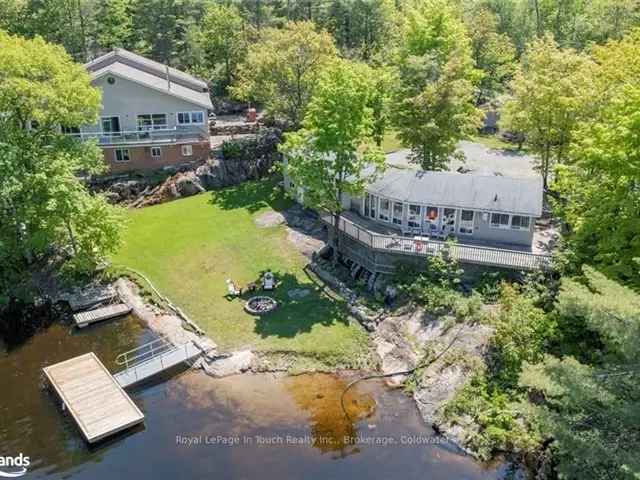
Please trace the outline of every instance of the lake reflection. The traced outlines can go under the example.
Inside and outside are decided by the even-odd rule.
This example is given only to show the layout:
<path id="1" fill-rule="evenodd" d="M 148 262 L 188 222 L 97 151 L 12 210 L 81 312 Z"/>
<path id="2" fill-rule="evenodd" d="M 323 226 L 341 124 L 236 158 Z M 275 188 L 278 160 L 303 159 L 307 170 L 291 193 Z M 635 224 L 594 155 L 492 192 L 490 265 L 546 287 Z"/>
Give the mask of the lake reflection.
<path id="1" fill-rule="evenodd" d="M 111 370 L 116 354 L 149 340 L 153 337 L 133 318 L 100 325 L 75 334 L 70 327 L 56 324 L 21 347 L 0 356 L 0 378 L 4 386 L 0 401 L 0 454 L 11 455 L 22 453 L 31 457 L 33 466 L 25 478 L 147 479 L 208 478 L 239 479 L 357 478 L 386 479 L 402 475 L 403 479 L 466 479 L 499 478 L 503 468 L 483 466 L 463 455 L 446 442 L 441 443 L 423 423 L 412 400 L 399 391 L 387 389 L 382 382 L 370 381 L 358 384 L 345 395 L 346 417 L 340 405 L 340 397 L 345 387 L 355 376 L 318 374 L 286 377 L 272 374 L 244 375 L 222 379 L 212 379 L 200 372 L 187 371 L 133 390 L 131 396 L 146 416 L 144 427 L 91 449 L 82 441 L 71 420 L 62 415 L 52 396 L 40 389 L 41 367 L 93 350 Z"/>

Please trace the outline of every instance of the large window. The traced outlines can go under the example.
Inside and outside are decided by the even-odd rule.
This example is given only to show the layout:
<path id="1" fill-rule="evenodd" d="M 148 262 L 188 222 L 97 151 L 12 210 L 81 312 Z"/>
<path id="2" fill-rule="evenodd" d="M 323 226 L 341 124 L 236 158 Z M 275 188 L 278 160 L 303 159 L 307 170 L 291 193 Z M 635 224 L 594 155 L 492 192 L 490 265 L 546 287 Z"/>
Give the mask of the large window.
<path id="1" fill-rule="evenodd" d="M 449 227 L 453 229 L 455 227 L 456 219 L 456 210 L 451 208 L 444 208 L 443 215 L 443 226 Z"/>
<path id="2" fill-rule="evenodd" d="M 137 118 L 138 130 L 148 130 L 167 129 L 167 115 L 163 113 L 161 114 L 146 114 L 138 115 Z"/>
<path id="3" fill-rule="evenodd" d="M 421 224 L 420 219 L 421 205 L 416 205 L 410 204 L 408 212 L 408 226 L 411 228 L 419 228 Z"/>
<path id="4" fill-rule="evenodd" d="M 529 230 L 530 226 L 530 218 L 531 217 L 514 215 L 515 216 L 512 216 L 511 224 L 511 228 L 517 230 Z"/>
<path id="5" fill-rule="evenodd" d="M 115 160 L 117 162 L 126 162 L 130 161 L 130 153 L 129 149 L 119 148 L 118 148 L 114 150 Z"/>
<path id="6" fill-rule="evenodd" d="M 381 220 L 389 222 L 390 210 L 390 206 L 391 202 L 389 200 L 385 199 L 380 199 L 379 218 Z"/>
<path id="7" fill-rule="evenodd" d="M 425 214 L 425 223 L 428 227 L 428 231 L 431 232 L 437 230 L 438 226 L 439 211 L 438 207 L 427 207 Z"/>
<path id="8" fill-rule="evenodd" d="M 460 222 L 459 233 L 466 235 L 470 235 L 473 234 L 474 226 L 474 210 L 462 210 L 461 213 Z"/>
<path id="9" fill-rule="evenodd" d="M 182 126 L 185 125 L 204 125 L 204 112 L 200 111 L 194 111 L 192 112 L 177 112 L 176 115 L 177 124 Z"/>
<path id="10" fill-rule="evenodd" d="M 370 203 L 370 209 L 369 216 L 374 219 L 377 218 L 378 197 L 374 195 L 369 195 Z"/>
<path id="11" fill-rule="evenodd" d="M 491 227 L 499 229 L 509 229 L 509 220 L 510 216 L 507 214 L 491 213 Z"/>
<path id="12" fill-rule="evenodd" d="M 393 207 L 393 215 L 392 220 L 394 224 L 398 225 L 402 225 L 403 211 L 403 204 L 401 203 L 394 202 Z"/>
<path id="13" fill-rule="evenodd" d="M 79 127 L 73 126 L 67 126 L 63 125 L 62 127 L 61 125 L 61 131 L 63 134 L 72 135 L 80 135 L 80 131 Z"/>

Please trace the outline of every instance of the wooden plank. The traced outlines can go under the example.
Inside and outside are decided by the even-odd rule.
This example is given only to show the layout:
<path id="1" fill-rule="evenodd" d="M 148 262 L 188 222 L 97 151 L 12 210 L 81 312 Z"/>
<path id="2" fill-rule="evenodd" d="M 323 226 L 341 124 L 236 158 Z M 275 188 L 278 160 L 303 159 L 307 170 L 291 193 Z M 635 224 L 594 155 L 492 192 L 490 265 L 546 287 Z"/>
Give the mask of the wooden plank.
<path id="1" fill-rule="evenodd" d="M 135 404 L 94 354 L 89 353 L 42 369 L 49 382 L 62 400 L 79 428 L 84 438 L 90 443 L 94 443 L 106 437 L 144 421 L 144 416 Z"/>
<path id="2" fill-rule="evenodd" d="M 131 312 L 131 308 L 125 304 L 119 304 L 115 305 L 111 305 L 93 310 L 74 314 L 74 320 L 77 326 L 81 328 L 93 323 L 125 315 Z"/>

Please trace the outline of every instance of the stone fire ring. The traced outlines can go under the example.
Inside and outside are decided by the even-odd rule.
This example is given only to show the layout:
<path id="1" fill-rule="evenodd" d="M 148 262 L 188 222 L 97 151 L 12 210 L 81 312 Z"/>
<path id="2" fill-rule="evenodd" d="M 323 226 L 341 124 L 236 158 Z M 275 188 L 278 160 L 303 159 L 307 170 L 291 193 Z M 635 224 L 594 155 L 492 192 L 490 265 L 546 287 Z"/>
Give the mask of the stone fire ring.
<path id="1" fill-rule="evenodd" d="M 246 303 L 244 309 L 249 313 L 253 315 L 263 315 L 268 313 L 276 309 L 278 305 L 277 301 L 271 297 L 265 296 L 256 296 L 250 298 Z"/>

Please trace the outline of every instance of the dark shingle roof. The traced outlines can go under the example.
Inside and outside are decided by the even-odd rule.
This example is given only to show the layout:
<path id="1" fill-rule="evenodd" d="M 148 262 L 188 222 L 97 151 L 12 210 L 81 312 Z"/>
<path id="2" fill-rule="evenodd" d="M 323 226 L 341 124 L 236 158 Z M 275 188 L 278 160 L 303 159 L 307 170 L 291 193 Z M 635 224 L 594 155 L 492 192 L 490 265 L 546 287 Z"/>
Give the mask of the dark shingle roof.
<path id="1" fill-rule="evenodd" d="M 457 208 L 492 211 L 540 217 L 542 213 L 543 191 L 542 178 L 523 178 L 444 172 L 429 172 L 406 169 L 389 168 L 382 177 L 372 183 L 367 190 L 371 193 L 402 202 Z"/>

